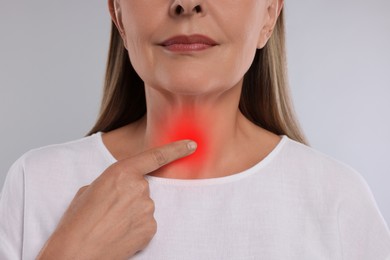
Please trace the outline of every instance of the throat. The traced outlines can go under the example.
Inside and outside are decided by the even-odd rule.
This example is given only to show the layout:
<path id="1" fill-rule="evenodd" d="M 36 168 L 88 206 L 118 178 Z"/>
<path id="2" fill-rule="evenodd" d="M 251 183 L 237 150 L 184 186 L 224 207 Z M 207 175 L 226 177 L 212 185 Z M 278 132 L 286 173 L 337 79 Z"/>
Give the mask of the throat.
<path id="1" fill-rule="evenodd" d="M 208 168 L 211 160 L 216 157 L 217 149 L 213 147 L 218 140 L 215 139 L 212 122 L 204 113 L 194 113 L 190 109 L 186 109 L 168 117 L 161 121 L 159 125 L 155 125 L 155 121 L 151 122 L 150 128 L 145 132 L 151 134 L 149 140 L 151 141 L 150 146 L 153 147 L 163 145 L 177 141 L 187 139 L 195 141 L 197 144 L 197 150 L 192 154 L 186 157 L 177 160 L 161 168 L 155 172 L 148 175 L 161 176 L 171 178 L 193 179 L 200 178 L 201 172 Z"/>

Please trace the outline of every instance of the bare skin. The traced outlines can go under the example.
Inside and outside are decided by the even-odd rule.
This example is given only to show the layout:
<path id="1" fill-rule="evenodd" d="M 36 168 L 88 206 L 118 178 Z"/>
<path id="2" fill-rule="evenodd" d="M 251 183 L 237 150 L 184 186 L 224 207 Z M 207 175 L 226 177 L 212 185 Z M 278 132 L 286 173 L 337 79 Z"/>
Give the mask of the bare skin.
<path id="1" fill-rule="evenodd" d="M 275 147 L 280 141 L 281 137 L 272 133 L 244 120 L 246 128 L 246 138 L 241 138 L 242 142 L 238 144 L 232 153 L 226 153 L 226 158 L 222 161 L 221 165 L 214 164 L 213 170 L 206 171 L 203 176 L 200 172 L 187 174 L 184 168 L 187 165 L 178 165 L 172 164 L 148 174 L 149 175 L 167 178 L 184 179 L 213 178 L 227 176 L 241 172 L 253 166 L 265 158 Z M 102 136 L 104 144 L 113 156 L 118 160 L 130 157 L 134 155 L 139 151 L 143 151 L 146 149 L 143 145 L 145 139 L 146 117 L 134 123 L 104 134 Z"/>
<path id="2" fill-rule="evenodd" d="M 152 2 L 112 0 L 109 4 L 111 16 L 120 33 L 134 68 L 145 84 L 147 115 L 137 123 L 102 136 L 104 142 L 115 158 L 123 158 L 131 154 L 130 147 L 135 151 L 143 151 L 155 146 L 164 144 L 175 140 L 174 135 L 182 136 L 177 130 L 184 119 L 188 129 L 198 129 L 193 133 L 187 133 L 183 136 L 197 141 L 199 146 L 197 153 L 184 162 L 175 162 L 150 174 L 159 177 L 183 179 L 193 179 L 222 177 L 243 171 L 262 160 L 280 142 L 280 137 L 253 124 L 238 109 L 244 74 L 252 63 L 256 49 L 264 46 L 269 38 L 283 5 L 283 0 L 203 1 L 177 0 L 168 5 L 166 0 L 156 0 Z M 192 35 L 202 34 L 213 39 L 217 45 L 207 50 L 198 52 L 173 52 L 161 47 L 159 43 L 174 35 Z M 203 152 L 200 164 L 190 161 Z M 182 9 L 181 15 L 174 12 L 178 7 Z M 195 13 L 196 4 L 200 11 Z"/>
<path id="3" fill-rule="evenodd" d="M 190 0 L 162 0 L 141 1 L 108 0 L 111 18 L 121 34 L 133 66 L 144 82 L 148 113 L 139 121 L 102 135 L 104 144 L 118 161 L 104 172 L 90 185 L 81 188 L 74 198 L 55 231 L 40 252 L 38 259 L 126 259 L 145 247 L 153 237 L 157 229 L 157 223 L 153 216 L 154 204 L 149 195 L 149 186 L 144 177 L 145 174 L 167 178 L 188 179 L 223 177 L 237 173 L 249 168 L 260 161 L 270 153 L 280 141 L 280 137 L 255 125 L 242 115 L 238 108 L 243 78 L 253 59 L 256 49 L 264 47 L 273 29 L 284 0 L 244 0 L 240 1 L 204 0 L 197 2 Z M 178 34 L 197 34 L 203 33 L 219 43 L 208 51 L 179 54 L 168 51 L 156 43 Z M 190 160 L 179 164 L 177 158 L 196 156 L 186 148 L 186 142 L 173 143 L 171 136 L 174 126 L 183 119 L 183 114 L 191 128 L 199 128 L 199 133 L 208 141 L 198 145 L 197 152 L 206 147 L 203 160 L 194 167 Z"/>

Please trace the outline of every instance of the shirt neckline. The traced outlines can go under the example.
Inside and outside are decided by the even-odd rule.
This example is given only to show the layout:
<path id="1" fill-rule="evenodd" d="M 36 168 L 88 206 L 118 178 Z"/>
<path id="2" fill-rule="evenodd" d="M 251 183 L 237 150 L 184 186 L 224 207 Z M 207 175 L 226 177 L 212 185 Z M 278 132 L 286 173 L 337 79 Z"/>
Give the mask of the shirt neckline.
<path id="1" fill-rule="evenodd" d="M 144 175 L 149 182 L 156 183 L 176 185 L 187 186 L 199 186 L 219 184 L 227 183 L 237 181 L 250 176 L 254 174 L 267 165 L 273 160 L 282 149 L 286 143 L 290 139 L 285 135 L 280 135 L 281 139 L 271 152 L 264 158 L 253 166 L 247 169 L 237 173 L 231 175 L 220 177 L 213 178 L 195 179 L 184 179 L 166 178 L 148 175 Z M 118 162 L 105 145 L 102 139 L 102 132 L 100 131 L 92 135 L 96 136 L 96 140 L 101 150 L 105 156 L 111 163 Z"/>

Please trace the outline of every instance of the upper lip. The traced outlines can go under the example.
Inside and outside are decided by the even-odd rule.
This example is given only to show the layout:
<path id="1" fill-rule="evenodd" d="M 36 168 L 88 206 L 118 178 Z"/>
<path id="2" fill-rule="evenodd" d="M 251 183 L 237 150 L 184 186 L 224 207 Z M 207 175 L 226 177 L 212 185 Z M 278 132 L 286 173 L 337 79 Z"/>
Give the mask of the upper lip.
<path id="1" fill-rule="evenodd" d="M 174 36 L 160 43 L 160 45 L 165 46 L 167 46 L 175 44 L 193 44 L 197 43 L 200 44 L 213 45 L 211 46 L 217 45 L 217 42 L 216 42 L 212 39 L 206 36 L 198 34 L 193 34 L 195 35 L 180 35 Z"/>

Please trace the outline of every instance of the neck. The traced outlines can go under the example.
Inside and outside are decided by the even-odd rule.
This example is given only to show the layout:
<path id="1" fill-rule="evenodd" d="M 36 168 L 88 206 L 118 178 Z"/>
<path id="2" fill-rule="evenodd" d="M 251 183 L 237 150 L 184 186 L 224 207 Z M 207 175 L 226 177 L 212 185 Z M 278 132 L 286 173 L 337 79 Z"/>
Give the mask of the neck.
<path id="1" fill-rule="evenodd" d="M 230 164 L 228 163 L 237 159 L 236 149 L 238 145 L 242 144 L 250 123 L 240 112 L 238 108 L 241 87 L 237 86 L 217 95 L 192 96 L 188 95 L 175 95 L 146 86 L 146 99 L 148 106 L 146 118 L 144 120 L 144 135 L 143 142 L 144 150 L 179 140 L 188 139 L 194 140 L 198 145 L 196 152 L 189 156 L 178 160 L 160 169 L 151 175 L 173 178 L 195 179 L 200 178 L 211 178 L 221 176 L 222 172 L 226 173 L 226 169 Z"/>

